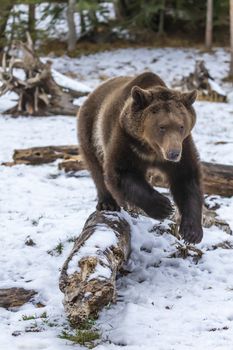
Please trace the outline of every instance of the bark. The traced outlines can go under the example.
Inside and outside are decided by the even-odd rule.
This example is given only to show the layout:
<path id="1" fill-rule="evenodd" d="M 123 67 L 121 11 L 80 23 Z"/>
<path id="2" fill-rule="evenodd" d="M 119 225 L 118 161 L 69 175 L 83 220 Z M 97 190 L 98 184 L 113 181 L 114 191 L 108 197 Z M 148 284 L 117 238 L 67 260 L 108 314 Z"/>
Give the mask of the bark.
<path id="1" fill-rule="evenodd" d="M 80 21 L 81 31 L 81 35 L 85 33 L 86 33 L 86 25 L 84 12 L 81 10 L 80 13 Z"/>
<path id="2" fill-rule="evenodd" d="M 209 194 L 215 194 L 227 197 L 231 197 L 233 194 L 233 166 L 214 163 L 205 162 L 201 162 L 203 181 L 204 189 L 204 193 Z M 154 176 L 152 175 L 151 179 L 151 183 L 155 186 L 163 187 L 167 187 L 166 180 L 160 176 Z"/>
<path id="3" fill-rule="evenodd" d="M 17 288 L 13 287 L 15 288 L 10 288 L 0 289 L 0 307 L 6 308 L 19 307 L 28 302 L 29 302 L 36 293 L 34 290 L 26 290 L 23 288 Z"/>
<path id="4" fill-rule="evenodd" d="M 130 225 L 123 216 L 123 215 L 117 212 L 94 212 L 88 218 L 80 235 L 75 241 L 73 249 L 62 267 L 59 286 L 64 295 L 64 300 L 63 302 L 68 319 L 73 326 L 77 326 L 90 317 L 96 317 L 101 309 L 113 301 L 114 303 L 116 296 L 116 277 L 117 273 L 127 259 L 130 251 Z"/>
<path id="5" fill-rule="evenodd" d="M 167 1 L 163 0 L 163 4 L 162 2 L 163 7 L 159 12 L 159 22 L 158 35 L 160 36 L 164 35 L 164 24 L 165 10 L 166 2 Z"/>
<path id="6" fill-rule="evenodd" d="M 114 7 L 117 19 L 120 20 L 124 19 L 131 15 L 130 5 L 130 1 L 126 0 L 114 0 Z"/>
<path id="7" fill-rule="evenodd" d="M 212 47 L 212 41 L 213 23 L 213 0 L 207 0 L 207 4 L 206 19 L 206 24 L 205 41 L 205 45 L 207 50 L 210 50 Z"/>
<path id="8" fill-rule="evenodd" d="M 29 4 L 28 7 L 28 31 L 30 34 L 32 38 L 32 39 L 34 43 L 36 39 L 35 36 L 36 32 L 35 29 L 35 25 L 36 21 L 35 16 L 36 5 L 34 4 Z"/>
<path id="9" fill-rule="evenodd" d="M 19 149 L 14 151 L 13 158 L 15 164 L 24 164 L 37 165 L 41 164 L 50 163 L 58 159 L 68 159 L 79 155 L 79 151 L 77 146 L 50 146 L 46 147 L 35 147 L 27 149 Z"/>
<path id="10" fill-rule="evenodd" d="M 68 51 L 74 51 L 76 46 L 77 35 L 76 33 L 75 18 L 74 20 L 75 8 L 76 0 L 68 0 L 67 10 L 67 14 L 68 32 Z"/>
<path id="11" fill-rule="evenodd" d="M 74 158 L 73 156 L 71 159 L 67 159 L 63 161 L 58 164 L 59 170 L 63 170 L 67 173 L 75 173 L 84 170 L 86 170 L 86 167 L 83 161 L 81 156 L 77 156 Z"/>
<path id="12" fill-rule="evenodd" d="M 229 77 L 232 78 L 233 78 L 233 0 L 230 0 L 230 54 L 231 52 L 230 66 Z"/>
<path id="13" fill-rule="evenodd" d="M 205 193 L 212 194 L 212 193 L 219 194 L 223 196 L 229 197 L 233 195 L 233 166 L 227 165 L 202 162 L 202 168 L 204 185 Z"/>

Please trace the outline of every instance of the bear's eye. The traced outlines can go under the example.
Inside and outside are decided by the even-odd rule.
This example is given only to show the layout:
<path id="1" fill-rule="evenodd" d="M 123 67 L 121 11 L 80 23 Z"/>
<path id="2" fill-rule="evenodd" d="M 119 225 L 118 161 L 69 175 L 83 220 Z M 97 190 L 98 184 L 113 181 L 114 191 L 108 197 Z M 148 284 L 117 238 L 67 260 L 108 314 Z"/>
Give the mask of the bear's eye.
<path id="1" fill-rule="evenodd" d="M 184 126 L 182 124 L 180 127 L 180 131 L 183 132 L 184 128 Z"/>
<path id="2" fill-rule="evenodd" d="M 163 133 L 167 130 L 166 129 L 164 126 L 160 126 L 159 128 L 159 132 L 162 133 Z"/>
<path id="3" fill-rule="evenodd" d="M 158 108 L 155 108 L 151 109 L 152 114 L 157 114 L 158 112 Z"/>

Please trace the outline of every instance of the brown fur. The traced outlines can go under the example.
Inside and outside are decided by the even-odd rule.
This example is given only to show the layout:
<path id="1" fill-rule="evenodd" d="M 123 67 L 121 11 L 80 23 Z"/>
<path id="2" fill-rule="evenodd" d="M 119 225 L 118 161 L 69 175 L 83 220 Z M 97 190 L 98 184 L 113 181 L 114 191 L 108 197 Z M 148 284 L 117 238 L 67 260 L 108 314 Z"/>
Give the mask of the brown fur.
<path id="1" fill-rule="evenodd" d="M 120 77 L 111 79 L 99 86 L 88 98 L 79 111 L 78 120 L 78 128 L 80 147 L 88 167 L 96 184 L 98 195 L 98 201 L 97 210 L 119 210 L 119 206 L 128 202 L 141 208 L 150 216 L 156 219 L 162 219 L 170 215 L 173 210 L 169 200 L 151 187 L 146 180 L 147 171 L 152 168 L 157 168 L 167 176 L 172 194 L 182 216 L 180 228 L 180 233 L 186 241 L 193 243 L 200 242 L 203 234 L 201 225 L 202 205 L 202 196 L 198 155 L 191 136 L 191 131 L 195 123 L 196 117 L 192 104 L 197 96 L 195 92 L 183 94 L 167 88 L 164 82 L 156 75 L 152 73 L 144 73 L 134 78 L 130 77 Z"/>

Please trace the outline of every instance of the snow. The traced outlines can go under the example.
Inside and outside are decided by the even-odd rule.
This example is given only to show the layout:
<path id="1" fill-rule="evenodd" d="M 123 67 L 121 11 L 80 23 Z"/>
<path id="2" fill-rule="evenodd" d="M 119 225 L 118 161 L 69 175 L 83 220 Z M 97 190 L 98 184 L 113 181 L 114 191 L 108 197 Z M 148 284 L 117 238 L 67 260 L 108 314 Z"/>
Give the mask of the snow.
<path id="1" fill-rule="evenodd" d="M 213 90 L 219 94 L 223 96 L 227 96 L 226 95 L 225 91 L 221 88 L 222 87 L 213 80 L 212 79 L 208 79 L 208 81 L 210 85 L 210 86 L 212 89 Z"/>
<path id="2" fill-rule="evenodd" d="M 108 262 L 103 253 L 107 249 L 113 246 L 117 246 L 118 240 L 115 232 L 106 225 L 102 224 L 97 226 L 94 232 L 85 242 L 85 243 L 79 250 L 72 258 L 68 265 L 67 273 L 68 275 L 72 274 L 76 271 L 81 271 L 77 263 L 83 258 L 93 256 L 101 256 L 101 260 L 109 266 Z M 104 277 L 109 278 L 109 268 L 102 267 L 98 265 L 98 270 L 103 278 Z M 94 276 L 98 276 L 98 272 L 96 271 Z M 93 275 L 91 275 L 91 279 L 94 279 Z"/>
<path id="3" fill-rule="evenodd" d="M 91 89 L 87 86 L 75 80 L 65 76 L 62 74 L 53 69 L 52 68 L 52 73 L 53 77 L 57 84 L 63 87 L 77 91 L 82 92 L 91 92 Z"/>
<path id="4" fill-rule="evenodd" d="M 102 335 L 102 342 L 96 350 L 115 350 L 123 347 L 127 350 L 147 349 L 152 350 L 220 349 L 231 350 L 233 338 L 233 258 L 232 249 L 214 248 L 216 244 L 227 241 L 233 244 L 233 237 L 214 226 L 204 230 L 204 240 L 197 246 L 204 254 L 198 263 L 191 257 L 184 259 L 171 257 L 176 250 L 177 238 L 165 233 L 161 235 L 152 229 L 157 221 L 141 216 L 137 219 L 130 218 L 132 230 L 132 251 L 126 269 L 130 273 L 117 279 L 118 296 L 116 304 L 103 310 L 97 323 Z M 65 329 L 69 329 L 62 304 L 63 296 L 58 287 L 58 282 L 60 270 L 73 245 L 72 241 L 81 231 L 86 219 L 95 208 L 96 196 L 94 185 L 86 171 L 75 177 L 69 176 L 58 170 L 56 163 L 33 167 L 22 165 L 11 167 L 0 166 L 0 209 L 1 251 L 0 288 L 17 287 L 31 288 L 37 291 L 36 301 L 45 305 L 41 308 L 30 302 L 14 310 L 0 309 L 0 343 L 3 350 L 75 349 L 71 343 L 57 337 Z M 74 59 L 64 57 L 52 59 L 54 69 L 62 73 L 73 71 L 77 73 L 82 83 L 92 88 L 101 82 L 103 78 L 151 70 L 161 75 L 171 87 L 174 80 L 192 71 L 196 59 L 204 58 L 211 75 L 222 85 L 220 79 L 227 74 L 229 54 L 222 49 L 216 49 L 213 54 L 203 53 L 195 49 L 165 49 L 131 49 L 106 52 Z M 1 142 L 0 161 L 10 161 L 14 148 L 21 148 L 46 145 L 76 144 L 76 119 L 71 117 L 27 118 L 20 117 L 15 119 L 1 116 L 0 138 Z M 233 164 L 233 105 L 228 103 L 195 102 L 198 119 L 193 135 L 203 160 L 229 164 Z M 218 215 L 233 227 L 233 199 L 213 196 L 208 200 L 219 203 Z M 112 244 L 116 238 L 113 231 L 106 232 L 101 236 L 102 228 L 93 239 L 99 246 Z M 11 101 L 11 95 L 0 99 L 1 112 Z M 35 246 L 25 246 L 25 240 L 29 237 L 35 242 Z M 35 316 L 35 320 L 23 321 L 23 315 Z M 63 249 L 60 255 L 55 251 L 58 244 L 62 245 Z M 223 85 L 228 94 L 231 86 Z M 107 271 L 96 271 L 106 276 Z M 46 311 L 46 319 L 40 317 Z"/>
<path id="5" fill-rule="evenodd" d="M 108 51 L 96 54 L 81 57 L 75 60 L 66 56 L 53 59 L 53 68 L 63 73 L 70 71 L 78 74 L 80 80 L 84 81 L 91 88 L 95 87 L 105 79 L 121 75 L 135 75 L 148 70 L 152 71 L 161 76 L 165 80 L 167 84 L 171 86 L 174 81 L 188 75 L 193 72 L 196 60 L 204 60 L 211 76 L 213 76 L 217 83 L 222 84 L 221 79 L 227 75 L 229 66 L 230 56 L 228 52 L 223 49 L 218 48 L 211 53 L 200 52 L 198 49 L 184 49 L 162 48 L 155 49 L 151 48 L 142 48 L 132 49 L 120 49 L 109 52 Z"/>

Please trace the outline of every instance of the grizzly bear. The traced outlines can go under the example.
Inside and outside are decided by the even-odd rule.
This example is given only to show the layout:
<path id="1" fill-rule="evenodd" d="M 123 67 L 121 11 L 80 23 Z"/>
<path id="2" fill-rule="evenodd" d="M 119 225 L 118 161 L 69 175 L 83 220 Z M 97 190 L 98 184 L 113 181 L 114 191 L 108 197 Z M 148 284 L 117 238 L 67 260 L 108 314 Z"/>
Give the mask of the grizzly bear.
<path id="1" fill-rule="evenodd" d="M 201 223 L 203 202 L 200 167 L 198 154 L 191 136 L 191 131 L 194 126 L 196 118 L 195 112 L 192 106 L 196 98 L 196 91 L 182 93 L 168 88 L 160 77 L 150 72 L 146 72 L 136 77 L 116 77 L 105 82 L 91 93 L 80 109 L 78 115 L 78 135 L 81 151 L 87 166 L 90 171 L 96 186 L 98 194 L 97 210 L 119 210 L 126 202 L 140 208 L 149 216 L 155 219 L 164 219 L 172 213 L 172 206 L 169 200 L 153 188 L 147 181 L 148 170 L 157 168 L 166 175 L 174 200 L 177 205 L 181 215 L 180 234 L 187 243 L 199 243 L 203 236 Z"/>

